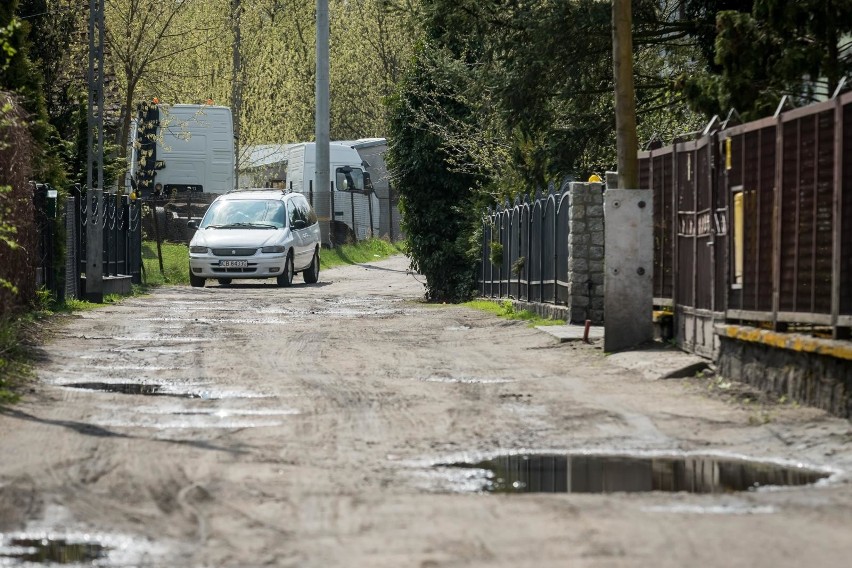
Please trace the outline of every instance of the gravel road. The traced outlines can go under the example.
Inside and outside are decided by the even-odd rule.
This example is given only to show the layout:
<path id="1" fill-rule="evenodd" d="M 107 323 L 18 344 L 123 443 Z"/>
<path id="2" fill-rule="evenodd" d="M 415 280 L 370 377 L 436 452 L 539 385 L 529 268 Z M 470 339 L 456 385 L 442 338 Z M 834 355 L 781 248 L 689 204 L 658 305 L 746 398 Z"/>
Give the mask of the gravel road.
<path id="1" fill-rule="evenodd" d="M 317 284 L 281 289 L 268 282 L 237 281 L 231 287 L 164 287 L 106 308 L 79 313 L 58 325 L 40 352 L 34 380 L 22 403 L 0 410 L 0 566 L 23 566 L 25 543 L 45 538 L 97 566 L 210 567 L 292 566 L 297 567 L 749 566 L 849 566 L 852 545 L 852 423 L 790 404 L 760 404 L 718 395 L 732 386 L 697 378 L 657 380 L 617 363 L 596 344 L 560 343 L 544 332 L 463 307 L 422 303 L 423 289 L 403 256 L 368 264 L 326 270 Z M 510 453 L 609 453 L 742 456 L 817 467 L 833 475 L 815 486 L 716 494 L 668 493 L 487 493 L 476 470 L 434 466 Z M 659 351 L 636 353 L 638 360 L 674 356 Z M 50 565 L 49 555 L 31 562 Z"/>

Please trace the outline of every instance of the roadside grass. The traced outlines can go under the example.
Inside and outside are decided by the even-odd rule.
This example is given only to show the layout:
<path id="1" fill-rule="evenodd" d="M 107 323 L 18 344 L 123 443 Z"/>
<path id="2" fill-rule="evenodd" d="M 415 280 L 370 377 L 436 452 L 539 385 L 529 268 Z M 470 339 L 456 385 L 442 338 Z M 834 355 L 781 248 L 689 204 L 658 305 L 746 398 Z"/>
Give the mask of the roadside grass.
<path id="1" fill-rule="evenodd" d="M 30 311 L 13 318 L 0 320 L 0 406 L 14 403 L 20 399 L 19 389 L 23 382 L 32 376 L 32 362 L 36 356 L 36 346 L 43 344 L 51 332 L 50 323 L 58 317 L 80 311 L 90 310 L 119 302 L 124 296 L 113 294 L 104 296 L 103 303 L 94 303 L 83 300 L 70 299 L 62 303 L 55 303 L 48 292 L 43 290 L 38 293 L 37 302 Z M 135 287 L 134 293 L 141 293 L 141 288 Z"/>
<path id="2" fill-rule="evenodd" d="M 386 239 L 373 238 L 353 244 L 343 245 L 333 248 L 322 248 L 320 268 L 330 268 L 343 265 L 360 264 L 376 261 L 405 252 L 404 242 L 393 243 Z"/>
<path id="3" fill-rule="evenodd" d="M 162 243 L 161 248 L 163 259 L 163 269 L 161 273 L 157 251 L 156 241 L 144 241 L 142 246 L 143 268 L 143 281 L 146 286 L 175 285 L 189 285 L 189 252 L 188 245 L 176 243 Z"/>
<path id="4" fill-rule="evenodd" d="M 526 322 L 529 327 L 557 325 L 564 325 L 565 321 L 560 319 L 546 318 L 528 310 L 516 310 L 509 300 L 498 302 L 487 300 L 472 300 L 461 305 L 490 313 L 502 318 L 512 320 L 518 320 Z"/>
<path id="5" fill-rule="evenodd" d="M 152 241 L 145 241 L 142 248 L 143 264 L 143 280 L 146 286 L 173 285 L 189 285 L 188 269 L 189 257 L 188 246 L 183 244 L 161 243 L 163 259 L 163 272 L 160 271 L 156 242 Z M 321 260 L 320 264 L 321 270 L 343 265 L 359 264 L 383 259 L 404 252 L 403 242 L 393 243 L 384 239 L 373 238 L 353 244 L 330 248 L 323 248 L 320 256 Z"/>
<path id="6" fill-rule="evenodd" d="M 15 392 L 14 387 L 30 373 L 29 368 L 26 362 L 26 349 L 22 342 L 23 333 L 21 320 L 17 319 L 0 321 L 0 406 L 15 402 L 19 399 L 19 395 Z"/>

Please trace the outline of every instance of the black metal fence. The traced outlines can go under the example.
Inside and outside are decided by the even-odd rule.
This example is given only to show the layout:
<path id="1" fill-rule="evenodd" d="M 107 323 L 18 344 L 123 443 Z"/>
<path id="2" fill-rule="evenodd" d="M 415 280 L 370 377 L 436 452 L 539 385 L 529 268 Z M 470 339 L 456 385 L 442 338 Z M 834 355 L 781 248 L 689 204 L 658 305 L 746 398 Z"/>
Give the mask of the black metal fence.
<path id="1" fill-rule="evenodd" d="M 380 218 L 380 203 L 374 191 L 346 190 L 316 191 L 311 182 L 305 194 L 318 216 L 323 244 L 331 246 L 355 242 L 379 236 Z"/>
<path id="2" fill-rule="evenodd" d="M 58 233 L 57 218 L 63 218 L 59 215 L 58 206 L 58 191 L 48 184 L 32 182 L 35 225 L 37 233 L 36 270 L 36 286 L 47 290 L 60 300 L 64 298 L 65 289 L 60 282 L 62 271 L 61 263 L 57 263 L 57 259 L 61 251 L 57 241 Z"/>
<path id="3" fill-rule="evenodd" d="M 489 209 L 483 224 L 483 240 L 481 268 L 479 278 L 481 296 L 496 298 L 506 297 L 533 302 L 557 304 L 567 304 L 571 293 L 568 276 L 569 242 L 569 184 L 565 183 L 558 192 L 552 190 L 546 195 L 539 195 L 532 199 L 516 199 L 513 204 L 507 203 L 495 209 Z"/>
<path id="4" fill-rule="evenodd" d="M 87 232 L 93 229 L 102 231 L 102 268 L 104 277 L 129 276 L 133 283 L 141 283 L 142 258 L 141 251 L 141 202 L 129 200 L 128 196 L 104 193 L 101 200 L 93 200 L 91 207 L 86 207 L 86 192 L 75 186 L 69 193 L 64 205 L 57 199 L 37 198 L 37 218 L 43 219 L 53 216 L 65 233 L 64 256 L 56 254 L 57 248 L 54 240 L 57 234 L 51 223 L 39 224 L 40 239 L 45 253 L 40 255 L 40 271 L 45 275 L 45 286 L 59 297 L 82 297 L 84 289 L 83 279 L 86 269 Z M 52 189 L 42 184 L 36 184 L 37 196 L 41 191 L 46 197 Z M 64 273 L 64 279 L 57 276 Z M 55 282 L 48 278 L 56 278 Z"/>
<path id="5" fill-rule="evenodd" d="M 94 229 L 102 231 L 103 254 L 102 258 L 103 276 L 131 276 L 133 283 L 141 283 L 141 200 L 131 200 L 125 195 L 103 193 L 100 202 L 93 198 L 91 208 L 87 208 L 87 195 L 83 191 L 79 196 L 76 219 L 79 227 L 79 260 L 80 274 L 85 273 L 85 266 L 87 239 L 87 232 Z"/>
<path id="6" fill-rule="evenodd" d="M 834 338 L 848 338 L 852 320 L 852 92 L 834 99 L 746 124 L 729 125 L 715 121 L 696 139 L 640 153 L 640 186 L 654 190 L 655 208 L 655 252 L 654 293 L 657 304 L 674 306 L 678 337 L 684 346 L 700 353 L 709 353 L 714 349 L 712 323 L 725 321 L 748 322 L 781 330 L 794 326 L 807 326 L 829 330 Z"/>

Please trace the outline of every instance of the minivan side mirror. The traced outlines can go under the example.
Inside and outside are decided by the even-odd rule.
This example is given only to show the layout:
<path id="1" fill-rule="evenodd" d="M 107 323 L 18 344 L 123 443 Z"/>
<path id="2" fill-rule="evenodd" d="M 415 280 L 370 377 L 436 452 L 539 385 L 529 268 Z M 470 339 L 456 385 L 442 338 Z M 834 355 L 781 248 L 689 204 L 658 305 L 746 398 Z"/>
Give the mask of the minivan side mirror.
<path id="1" fill-rule="evenodd" d="M 198 229 L 197 224 L 195 220 L 190 219 L 187 223 L 187 227 L 191 229 Z"/>
<path id="2" fill-rule="evenodd" d="M 364 171 L 363 175 L 363 179 L 364 187 L 365 191 L 374 191 L 374 187 L 369 173 Z"/>
<path id="3" fill-rule="evenodd" d="M 296 230 L 305 228 L 307 225 L 306 221 L 302 219 L 297 219 L 292 222 L 292 228 Z"/>

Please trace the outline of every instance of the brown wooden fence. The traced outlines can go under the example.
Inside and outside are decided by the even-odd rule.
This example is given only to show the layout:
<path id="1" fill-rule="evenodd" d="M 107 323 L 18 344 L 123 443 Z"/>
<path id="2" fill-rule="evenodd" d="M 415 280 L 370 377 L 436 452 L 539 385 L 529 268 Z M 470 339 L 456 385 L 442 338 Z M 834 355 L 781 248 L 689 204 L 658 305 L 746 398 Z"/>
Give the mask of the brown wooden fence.
<path id="1" fill-rule="evenodd" d="M 717 346 L 712 325 L 721 322 L 746 322 L 775 329 L 804 328 L 848 339 L 852 322 L 852 92 L 830 100 L 746 124 L 728 125 L 715 121 L 695 139 L 640 153 L 640 186 L 655 191 L 655 255 L 654 292 L 656 305 L 673 307 L 678 341 L 687 349 L 711 356 Z"/>

